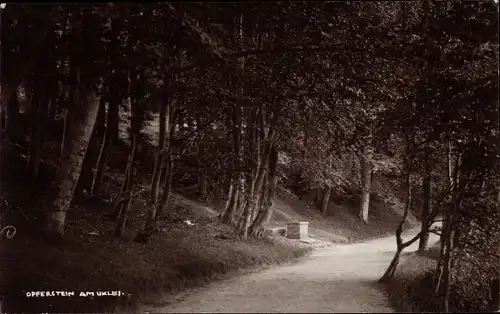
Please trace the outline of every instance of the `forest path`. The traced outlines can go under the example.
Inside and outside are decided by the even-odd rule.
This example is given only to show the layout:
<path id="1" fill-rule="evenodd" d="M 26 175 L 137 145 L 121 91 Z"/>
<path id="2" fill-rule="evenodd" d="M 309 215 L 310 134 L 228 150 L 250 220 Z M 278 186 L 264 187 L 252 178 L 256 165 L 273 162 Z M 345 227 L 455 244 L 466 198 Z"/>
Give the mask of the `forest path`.
<path id="1" fill-rule="evenodd" d="M 394 256 L 396 245 L 395 236 L 391 236 L 360 243 L 341 245 L 315 250 L 312 254 L 296 263 L 272 268 L 256 273 L 245 275 L 214 283 L 202 288 L 193 289 L 175 297 L 175 301 L 168 305 L 154 306 L 144 306 L 139 312 L 167 313 L 208 312 L 310 312 L 395 312 L 389 305 L 382 287 L 378 286 L 377 281 L 383 274 Z M 403 255 L 418 250 L 418 240 L 404 251 Z M 414 230 L 404 233 L 405 242 L 417 234 L 419 230 Z M 428 246 L 434 245 L 440 239 L 431 233 Z"/>

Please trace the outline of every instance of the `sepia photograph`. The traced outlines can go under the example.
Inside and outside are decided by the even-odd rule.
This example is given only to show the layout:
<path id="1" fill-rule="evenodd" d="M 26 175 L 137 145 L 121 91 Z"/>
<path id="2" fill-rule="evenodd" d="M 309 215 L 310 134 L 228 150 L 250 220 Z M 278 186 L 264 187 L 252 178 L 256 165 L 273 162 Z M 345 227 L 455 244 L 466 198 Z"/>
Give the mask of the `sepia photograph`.
<path id="1" fill-rule="evenodd" d="M 410 1 L 226 1 L 202 2 L 0 3 L 0 313 L 352 313 L 427 312 L 456 313 L 500 312 L 500 165 L 499 0 L 418 0 Z"/>

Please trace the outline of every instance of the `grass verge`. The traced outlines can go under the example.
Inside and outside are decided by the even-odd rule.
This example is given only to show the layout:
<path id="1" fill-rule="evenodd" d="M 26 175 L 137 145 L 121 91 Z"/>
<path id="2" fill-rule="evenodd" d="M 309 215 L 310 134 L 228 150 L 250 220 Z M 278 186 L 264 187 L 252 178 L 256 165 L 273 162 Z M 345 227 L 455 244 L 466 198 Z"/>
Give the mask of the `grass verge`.
<path id="1" fill-rule="evenodd" d="M 433 293 L 433 276 L 439 254 L 439 245 L 431 248 L 428 253 L 422 256 L 415 253 L 408 254 L 402 260 L 392 280 L 387 283 L 386 287 L 391 305 L 399 312 L 442 312 L 441 304 L 442 296 Z M 449 303 L 451 312 L 459 313 L 476 312 L 488 312 L 488 305 L 489 293 L 487 280 L 472 271 L 467 273 L 463 272 L 454 272 L 450 292 L 450 299 Z"/>
<path id="2" fill-rule="evenodd" d="M 95 312 L 114 311 L 117 307 L 133 309 L 139 302 L 200 285 L 228 274 L 263 265 L 271 265 L 291 261 L 308 253 L 311 249 L 267 240 L 251 239 L 243 242 L 232 236 L 232 228 L 219 224 L 215 219 L 205 217 L 196 221 L 194 227 L 183 223 L 170 223 L 149 244 L 141 244 L 131 241 L 135 227 L 128 228 L 132 231 L 125 240 L 112 238 L 113 223 L 104 220 L 101 215 L 84 208 L 74 209 L 68 222 L 66 243 L 63 249 L 48 246 L 40 239 L 28 235 L 18 226 L 18 233 L 13 240 L 3 241 L 0 259 L 2 282 L 0 292 L 4 297 L 2 310 L 9 312 Z M 75 297 L 61 297 L 27 298 L 26 293 L 31 291 L 75 291 Z M 121 296 L 79 297 L 81 291 L 102 291 L 104 290 L 120 291 L 125 294 Z"/>

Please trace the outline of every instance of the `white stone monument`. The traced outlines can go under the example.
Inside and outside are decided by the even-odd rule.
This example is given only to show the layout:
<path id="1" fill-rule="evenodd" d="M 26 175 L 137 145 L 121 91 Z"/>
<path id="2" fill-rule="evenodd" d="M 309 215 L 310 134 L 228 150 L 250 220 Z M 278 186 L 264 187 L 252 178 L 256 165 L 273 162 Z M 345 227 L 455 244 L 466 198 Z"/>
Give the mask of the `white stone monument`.
<path id="1" fill-rule="evenodd" d="M 309 238 L 308 233 L 308 226 L 309 222 L 295 222 L 293 223 L 288 223 L 287 226 L 287 237 L 291 239 L 297 239 L 301 240 Z"/>

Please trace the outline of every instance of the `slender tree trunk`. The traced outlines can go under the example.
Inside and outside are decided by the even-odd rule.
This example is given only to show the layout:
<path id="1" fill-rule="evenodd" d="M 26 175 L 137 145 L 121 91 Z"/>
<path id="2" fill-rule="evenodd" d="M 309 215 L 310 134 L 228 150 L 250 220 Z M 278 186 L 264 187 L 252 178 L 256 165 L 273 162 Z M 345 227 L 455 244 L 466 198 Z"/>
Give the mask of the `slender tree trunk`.
<path id="1" fill-rule="evenodd" d="M 167 151 L 168 157 L 167 155 L 165 174 L 166 172 L 165 184 L 163 190 L 162 198 L 158 208 L 158 212 L 156 213 L 155 220 L 158 221 L 163 213 L 166 207 L 170 206 L 168 205 L 169 200 L 171 191 L 172 179 L 174 163 L 173 156 L 171 152 L 172 151 Z M 167 213 L 170 217 L 171 213 L 170 207 Z"/>
<path id="2" fill-rule="evenodd" d="M 444 214 L 444 217 L 441 228 L 440 247 L 440 257 L 436 265 L 436 269 L 434 275 L 434 293 L 438 294 L 440 290 L 443 277 L 445 264 L 445 259 L 447 248 L 447 240 L 446 235 L 448 228 L 449 212 Z M 449 190 L 452 191 L 454 188 L 454 174 L 453 163 L 451 145 L 451 141 L 448 139 L 446 148 L 447 150 L 447 157 L 448 173 L 447 177 Z"/>
<path id="3" fill-rule="evenodd" d="M 223 212 L 221 213 L 219 217 L 221 222 L 224 223 L 228 224 L 232 222 L 232 217 L 234 208 L 237 202 L 236 198 L 235 197 L 237 189 L 235 189 L 234 179 L 231 179 L 231 182 L 229 187 L 228 196 Z"/>
<path id="4" fill-rule="evenodd" d="M 90 85 L 85 94 L 86 98 L 79 107 L 75 108 L 76 112 L 74 121 L 69 128 L 68 137 L 67 148 L 61 159 L 60 166 L 56 172 L 55 197 L 48 209 L 46 227 L 47 235 L 51 234 L 58 238 L 62 238 L 64 234 L 64 230 L 66 215 L 73 196 L 74 190 L 78 181 L 83 161 L 96 119 L 99 106 L 99 98 Z"/>
<path id="5" fill-rule="evenodd" d="M 411 186 L 412 161 L 412 157 L 410 155 L 410 150 L 408 145 L 406 149 L 407 159 L 405 164 L 406 180 L 405 178 L 406 194 L 406 201 L 404 213 L 402 218 L 396 230 L 396 238 L 397 250 L 395 255 L 391 263 L 388 268 L 379 281 L 384 282 L 390 280 L 393 276 L 399 263 L 400 254 L 402 253 L 405 248 L 411 245 L 420 238 L 420 233 L 412 239 L 406 242 L 403 242 L 402 234 L 403 232 L 403 227 L 406 221 L 410 211 L 412 201 Z"/>
<path id="6" fill-rule="evenodd" d="M 165 207 L 169 206 L 168 203 L 170 196 L 172 183 L 172 179 L 174 168 L 174 164 L 173 147 L 172 142 L 175 137 L 175 125 L 174 121 L 170 121 L 170 129 L 167 136 L 165 145 L 166 145 L 164 158 L 166 159 L 162 163 L 162 171 L 165 175 L 163 191 L 162 197 L 157 207 L 157 210 L 154 216 L 154 221 L 157 222 L 163 214 Z M 170 207 L 167 213 L 170 217 L 171 213 Z"/>
<path id="7" fill-rule="evenodd" d="M 197 187 L 198 193 L 202 199 L 206 199 L 205 198 L 207 195 L 207 178 L 203 168 L 200 167 L 198 177 Z"/>
<path id="8" fill-rule="evenodd" d="M 95 130 L 96 135 L 98 138 L 102 138 L 105 133 L 106 123 L 106 98 L 101 96 L 100 100 L 100 104 L 98 113 L 96 121 Z"/>
<path id="9" fill-rule="evenodd" d="M 159 138 L 157 154 L 153 174 L 150 193 L 150 201 L 152 206 L 156 205 L 158 201 L 158 195 L 159 187 L 161 176 L 162 162 L 164 159 L 163 154 L 165 147 L 165 136 L 166 130 L 170 130 L 170 121 L 171 107 L 166 88 L 168 87 L 164 86 L 162 101 L 160 108 L 159 119 Z"/>
<path id="10" fill-rule="evenodd" d="M 129 155 L 123 181 L 120 189 L 119 198 L 115 206 L 114 218 L 119 221 L 120 214 L 123 210 L 126 205 L 127 200 L 130 189 L 130 184 L 133 172 L 133 164 L 135 156 L 137 149 L 137 143 L 136 136 L 132 136 L 132 146 L 131 151 Z"/>
<path id="11" fill-rule="evenodd" d="M 431 211 L 431 187 L 432 169 L 430 163 L 428 154 L 426 152 L 425 165 L 425 173 L 422 181 L 423 191 L 423 199 L 421 221 L 421 235 L 418 252 L 423 253 L 427 249 L 429 238 L 428 218 Z"/>
<path id="12" fill-rule="evenodd" d="M 264 208 L 264 203 L 266 198 L 267 198 L 269 182 L 269 177 L 267 168 L 269 167 L 269 164 L 268 164 L 264 173 L 264 176 L 262 188 L 260 193 L 258 197 L 258 200 L 255 207 L 251 213 L 250 223 L 250 231 L 252 231 L 252 227 L 251 227 L 255 222 L 255 220 L 257 216 Z"/>
<path id="13" fill-rule="evenodd" d="M 436 264 L 436 268 L 434 272 L 433 285 L 433 290 L 434 294 L 438 294 L 440 289 L 440 286 L 442 281 L 443 273 L 444 257 L 446 249 L 446 241 L 443 241 L 443 237 L 441 234 L 440 251 L 440 256 Z M 440 233 L 444 234 L 446 229 L 442 228 L 442 232 Z"/>
<path id="14" fill-rule="evenodd" d="M 63 131 L 61 137 L 60 155 L 61 159 L 64 154 L 65 146 L 65 145 L 67 137 L 67 130 L 69 126 L 69 110 L 70 109 L 66 108 L 64 110 L 63 116 L 64 114 L 63 127 Z"/>
<path id="15" fill-rule="evenodd" d="M 371 159 L 371 151 L 365 148 L 364 153 L 361 159 L 362 169 L 362 195 L 361 200 L 359 217 L 364 223 L 368 223 L 368 219 L 370 200 L 371 181 L 372 173 L 372 167 L 370 159 Z"/>
<path id="16" fill-rule="evenodd" d="M 241 153 L 241 108 L 237 105 L 233 105 L 232 112 L 231 117 L 232 115 L 232 157 L 231 176 L 232 194 L 229 198 L 235 200 L 225 208 L 224 212 L 221 216 L 221 222 L 226 223 L 231 223 L 233 219 L 233 215 L 238 205 L 238 200 L 242 188 L 241 179 L 241 161 L 240 157 Z"/>
<path id="17" fill-rule="evenodd" d="M 70 75 L 70 79 L 71 83 L 69 90 L 68 105 L 65 114 L 64 126 L 61 147 L 61 157 L 65 154 L 64 150 L 66 149 L 68 138 L 68 133 L 70 129 L 74 119 L 76 112 L 81 105 L 80 96 L 80 69 L 76 66 L 74 61 L 71 61 Z"/>
<path id="18" fill-rule="evenodd" d="M 331 187 L 329 186 L 328 185 L 325 189 L 325 193 L 324 191 L 321 207 L 321 212 L 325 214 L 327 214 L 328 210 L 328 208 L 331 192 Z"/>
<path id="19" fill-rule="evenodd" d="M 229 198 L 227 202 L 226 203 L 225 209 L 221 216 L 221 222 L 227 224 L 233 223 L 232 222 L 232 220 L 235 212 L 238 207 L 238 205 L 240 197 L 240 191 L 236 188 L 234 188 L 234 184 L 231 184 L 231 186 L 229 192 Z"/>
<path id="20" fill-rule="evenodd" d="M 118 118 L 119 100 L 111 98 L 108 104 L 108 109 L 106 127 L 104 138 L 99 155 L 96 166 L 96 170 L 94 174 L 91 190 L 90 194 L 94 195 L 99 193 L 107 162 L 109 155 L 109 150 L 112 146 L 114 142 L 113 129 L 115 125 L 118 126 Z"/>
<path id="21" fill-rule="evenodd" d="M 451 264 L 452 260 L 453 240 L 453 224 L 452 220 L 454 215 L 450 215 L 448 223 L 447 222 L 446 241 L 445 252 L 443 264 L 443 273 L 442 275 L 444 279 L 444 296 L 442 300 L 443 302 L 443 308 L 444 312 L 448 313 L 450 309 L 449 308 L 449 303 L 451 280 Z"/>
<path id="22" fill-rule="evenodd" d="M 133 199 L 133 187 L 131 187 L 132 177 L 137 147 L 138 136 L 136 133 L 132 138 L 132 147 L 130 152 L 127 166 L 126 171 L 126 176 L 124 179 L 124 183 L 122 186 L 124 194 L 126 194 L 126 199 L 122 203 L 119 208 L 116 227 L 115 228 L 114 236 L 118 237 L 122 236 L 125 230 L 128 212 Z"/>

